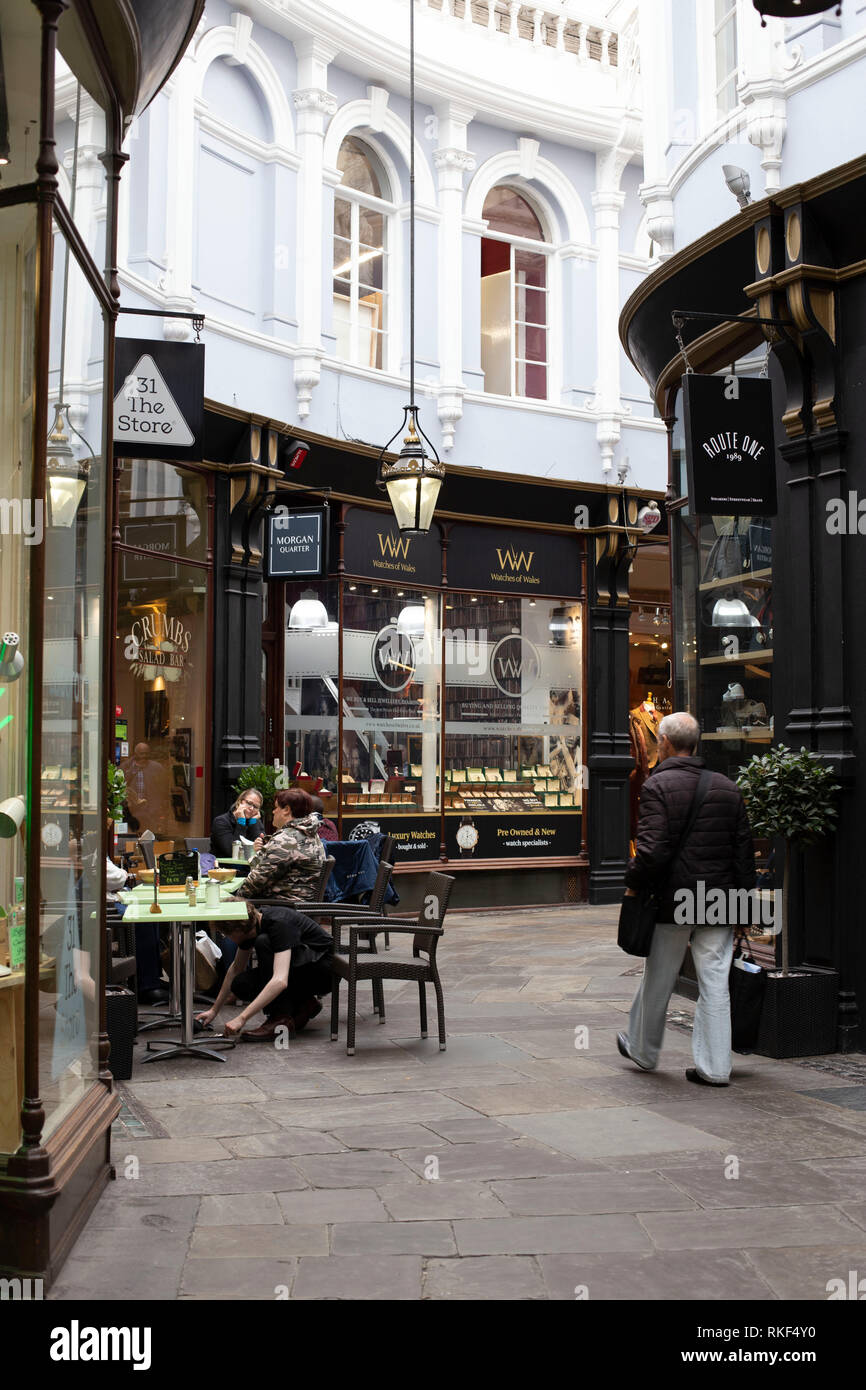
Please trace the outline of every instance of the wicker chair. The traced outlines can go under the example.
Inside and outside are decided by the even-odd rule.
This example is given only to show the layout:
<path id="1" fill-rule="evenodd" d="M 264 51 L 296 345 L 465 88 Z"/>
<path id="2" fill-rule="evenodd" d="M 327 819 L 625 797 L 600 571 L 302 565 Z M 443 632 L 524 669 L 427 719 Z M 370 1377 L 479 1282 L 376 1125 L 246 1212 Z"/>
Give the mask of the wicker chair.
<path id="1" fill-rule="evenodd" d="M 338 1038 L 339 983 L 342 978 L 348 982 L 347 1034 L 347 1055 L 354 1055 L 357 981 L 367 979 L 378 982 L 380 1022 L 384 1022 L 384 995 L 381 984 L 385 979 L 416 980 L 419 988 L 421 1038 L 427 1038 L 426 983 L 431 982 L 436 993 L 440 1051 L 446 1049 L 444 1001 L 436 960 L 438 940 L 444 931 L 443 924 L 454 878 L 432 871 L 424 883 L 421 906 L 417 918 L 383 917 L 375 921 L 340 914 L 334 915 L 332 927 L 335 943 L 332 965 L 334 983 L 331 999 L 331 1040 Z M 380 955 L 359 950 L 360 941 L 386 929 L 395 934 L 412 935 L 412 959 Z M 348 955 L 343 947 L 341 937 L 344 928 L 348 933 Z M 422 952 L 428 957 L 421 960 Z"/>

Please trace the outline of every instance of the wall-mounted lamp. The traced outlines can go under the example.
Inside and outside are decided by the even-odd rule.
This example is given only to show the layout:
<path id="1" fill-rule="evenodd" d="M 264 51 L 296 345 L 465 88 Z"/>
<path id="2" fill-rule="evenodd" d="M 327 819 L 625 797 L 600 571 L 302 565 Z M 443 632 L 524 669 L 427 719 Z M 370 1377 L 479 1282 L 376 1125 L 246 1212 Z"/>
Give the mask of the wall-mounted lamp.
<path id="1" fill-rule="evenodd" d="M 20 640 L 19 635 L 11 631 L 4 634 L 0 643 L 0 682 L 7 684 L 13 683 L 19 679 L 23 672 L 25 664 L 23 656 L 18 649 Z"/>

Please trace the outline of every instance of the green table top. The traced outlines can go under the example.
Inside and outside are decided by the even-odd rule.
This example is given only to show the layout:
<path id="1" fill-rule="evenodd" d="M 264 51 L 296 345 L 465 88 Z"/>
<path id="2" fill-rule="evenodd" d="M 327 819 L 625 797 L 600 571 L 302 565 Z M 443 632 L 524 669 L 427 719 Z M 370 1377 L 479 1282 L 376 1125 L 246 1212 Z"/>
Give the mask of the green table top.
<path id="1" fill-rule="evenodd" d="M 185 923 L 232 921 L 245 920 L 248 914 L 246 904 L 242 902 L 222 902 L 218 905 L 197 904 L 195 908 L 191 907 L 181 895 L 161 898 L 159 904 L 162 910 L 160 914 L 151 914 L 150 909 L 152 898 L 148 901 L 139 899 L 129 903 L 123 918 L 123 924 L 163 921 Z"/>
<path id="2" fill-rule="evenodd" d="M 147 900 L 152 902 L 153 894 L 153 884 L 140 884 L 132 889 L 122 890 L 116 894 L 121 902 L 127 903 Z M 240 876 L 219 885 L 222 895 L 233 893 L 243 881 Z M 159 899 L 161 903 L 172 901 L 177 898 L 182 898 L 186 901 L 185 893 L 167 892 L 161 889 Z M 200 905 L 205 902 L 205 893 L 204 884 L 200 884 L 197 889 L 197 900 Z"/>

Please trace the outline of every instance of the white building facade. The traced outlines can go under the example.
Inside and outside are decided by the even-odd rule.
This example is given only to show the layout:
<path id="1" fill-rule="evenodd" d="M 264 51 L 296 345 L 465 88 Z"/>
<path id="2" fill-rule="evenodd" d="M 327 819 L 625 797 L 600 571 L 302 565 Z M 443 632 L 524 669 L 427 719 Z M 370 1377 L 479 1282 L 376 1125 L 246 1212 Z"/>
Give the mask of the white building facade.
<path id="1" fill-rule="evenodd" d="M 616 337 L 619 308 L 648 270 L 651 250 L 644 209 L 637 10 L 633 4 L 564 3 L 538 8 L 497 0 L 416 0 L 416 369 L 422 425 L 447 463 L 604 485 L 629 466 L 629 483 L 649 490 L 664 485 L 664 429 Z M 408 5 L 405 0 L 253 1 L 240 9 L 212 0 L 189 50 L 167 86 L 129 133 L 130 170 L 121 211 L 120 258 L 123 305 L 205 313 L 207 397 L 336 440 L 382 445 L 399 423 L 408 377 L 409 200 Z M 168 317 L 165 336 L 185 337 L 189 323 Z"/>

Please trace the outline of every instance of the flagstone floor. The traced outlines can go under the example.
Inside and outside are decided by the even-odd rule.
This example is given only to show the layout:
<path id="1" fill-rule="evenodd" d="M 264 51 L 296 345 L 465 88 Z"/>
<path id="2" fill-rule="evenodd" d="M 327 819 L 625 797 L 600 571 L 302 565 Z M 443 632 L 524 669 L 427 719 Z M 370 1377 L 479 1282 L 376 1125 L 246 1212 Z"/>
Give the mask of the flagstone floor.
<path id="1" fill-rule="evenodd" d="M 340 1042 L 330 1043 L 326 1011 L 286 1050 L 242 1044 L 222 1064 L 180 1058 L 143 1066 L 141 1043 L 112 1143 L 116 1172 L 49 1295 L 58 1300 L 292 1299 L 321 1300 L 827 1299 L 827 1281 L 866 1269 L 866 1088 L 863 1055 L 800 1064 L 739 1057 L 729 1090 L 705 1090 L 687 1084 L 690 1003 L 675 996 L 660 1069 L 642 1074 L 618 1055 L 615 1042 L 638 982 L 635 966 L 615 945 L 615 910 L 567 907 L 450 916 L 440 951 L 448 1032 L 448 1051 L 420 1038 L 416 986 L 387 985 L 387 1022 L 381 1027 L 371 1011 L 368 985 L 361 988 L 356 1056 L 346 1057 L 343 1015 Z"/>

